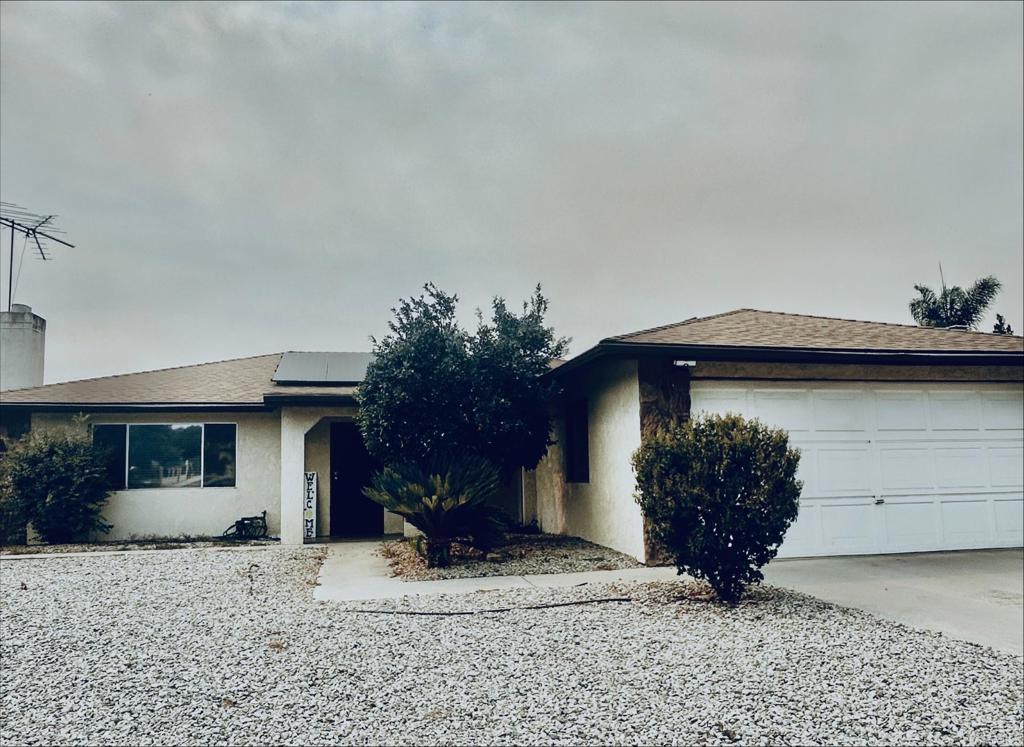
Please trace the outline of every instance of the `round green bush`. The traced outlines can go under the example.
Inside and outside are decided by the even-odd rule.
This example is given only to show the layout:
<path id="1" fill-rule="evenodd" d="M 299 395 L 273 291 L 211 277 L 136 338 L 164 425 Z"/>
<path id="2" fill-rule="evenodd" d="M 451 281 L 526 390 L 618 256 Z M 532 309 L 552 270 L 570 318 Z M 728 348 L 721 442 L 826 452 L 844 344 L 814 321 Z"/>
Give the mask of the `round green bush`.
<path id="1" fill-rule="evenodd" d="M 710 415 L 684 422 L 652 435 L 632 457 L 637 477 L 637 499 L 648 522 L 651 537 L 670 555 L 679 571 L 707 581 L 723 601 L 737 601 L 746 585 L 763 580 L 760 568 L 774 558 L 789 526 L 797 516 L 802 485 L 795 477 L 799 461 L 799 451 L 789 447 L 787 432 L 735 415 Z"/>
<path id="2" fill-rule="evenodd" d="M 57 544 L 88 540 L 96 532 L 108 532 L 111 526 L 102 519 L 100 513 L 109 496 L 104 450 L 95 446 L 85 433 L 69 429 L 33 432 L 16 442 L 0 459 L 0 502 L 9 514 L 8 522 L 23 527 L 30 522 L 35 531 L 46 543 Z"/>

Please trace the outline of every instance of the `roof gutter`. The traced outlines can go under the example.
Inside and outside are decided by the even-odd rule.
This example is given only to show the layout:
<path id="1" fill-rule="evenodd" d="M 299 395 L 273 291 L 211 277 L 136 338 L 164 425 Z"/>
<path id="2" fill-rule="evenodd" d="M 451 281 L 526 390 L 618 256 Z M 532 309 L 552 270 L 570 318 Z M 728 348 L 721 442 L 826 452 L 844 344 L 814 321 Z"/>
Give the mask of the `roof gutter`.
<path id="1" fill-rule="evenodd" d="M 45 412 L 154 412 L 222 412 L 226 411 L 241 412 L 265 412 L 272 408 L 265 405 L 250 403 L 147 403 L 143 404 L 109 403 L 4 402 L 0 401 L 0 409 L 18 411 Z"/>
<path id="2" fill-rule="evenodd" d="M 358 404 L 354 396 L 335 394 L 324 395 L 306 394 L 300 395 L 278 394 L 269 394 L 263 396 L 263 403 L 144 403 L 140 404 L 118 403 L 19 402 L 9 402 L 0 400 L 0 409 L 5 411 L 58 412 L 217 412 L 267 412 L 282 406 L 308 406 L 353 405 Z"/>
<path id="3" fill-rule="evenodd" d="M 651 343 L 632 343 L 610 340 L 603 340 L 593 347 L 546 374 L 550 378 L 559 378 L 599 358 L 608 357 L 683 357 L 694 360 L 750 362 L 801 363 L 864 363 L 882 365 L 995 365 L 1024 366 L 1024 353 L 1001 352 L 913 351 L 754 347 L 699 345 L 679 345 Z"/>
<path id="4" fill-rule="evenodd" d="M 338 394 L 303 394 L 299 395 L 289 394 L 265 394 L 264 403 L 270 407 L 289 406 L 317 406 L 340 405 L 357 405 L 358 402 L 354 395 Z"/>

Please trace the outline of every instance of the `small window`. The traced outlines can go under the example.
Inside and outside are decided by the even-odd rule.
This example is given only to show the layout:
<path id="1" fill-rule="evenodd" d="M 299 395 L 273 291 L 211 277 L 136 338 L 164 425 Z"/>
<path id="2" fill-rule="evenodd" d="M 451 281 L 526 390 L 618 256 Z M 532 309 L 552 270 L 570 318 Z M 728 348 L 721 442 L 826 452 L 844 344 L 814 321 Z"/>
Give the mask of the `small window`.
<path id="1" fill-rule="evenodd" d="M 568 404 L 566 408 L 565 427 L 565 442 L 566 478 L 568 482 L 581 483 L 589 483 L 589 451 L 588 408 L 586 400 L 578 400 Z"/>
<path id="2" fill-rule="evenodd" d="M 204 442 L 203 483 L 204 487 L 235 487 L 236 424 L 206 424 L 204 430 Z"/>
<path id="3" fill-rule="evenodd" d="M 107 482 L 109 490 L 123 490 L 126 486 L 126 437 L 127 425 L 121 424 L 117 425 L 94 425 L 93 430 L 93 443 L 105 450 L 107 469 Z"/>
<path id="4" fill-rule="evenodd" d="M 173 488 L 202 486 L 202 424 L 168 424 L 164 425 L 131 425 L 129 431 L 128 458 L 128 488 Z"/>

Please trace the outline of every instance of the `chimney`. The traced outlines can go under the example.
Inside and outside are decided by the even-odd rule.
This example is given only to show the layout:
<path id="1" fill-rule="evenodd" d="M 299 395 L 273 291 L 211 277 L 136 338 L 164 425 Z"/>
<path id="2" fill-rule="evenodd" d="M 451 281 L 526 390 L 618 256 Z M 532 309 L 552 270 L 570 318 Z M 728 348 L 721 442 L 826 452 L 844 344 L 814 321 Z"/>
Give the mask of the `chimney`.
<path id="1" fill-rule="evenodd" d="M 10 311 L 0 311 L 0 391 L 38 386 L 42 385 L 43 381 L 45 334 L 46 323 L 43 318 L 33 313 L 29 306 L 21 304 L 12 304 Z"/>

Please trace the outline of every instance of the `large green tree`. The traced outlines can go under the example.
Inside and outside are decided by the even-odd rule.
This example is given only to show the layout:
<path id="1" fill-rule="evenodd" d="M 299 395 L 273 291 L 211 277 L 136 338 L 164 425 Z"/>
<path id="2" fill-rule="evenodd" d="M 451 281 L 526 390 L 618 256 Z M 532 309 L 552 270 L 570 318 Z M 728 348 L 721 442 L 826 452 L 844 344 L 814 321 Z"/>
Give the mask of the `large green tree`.
<path id="1" fill-rule="evenodd" d="M 413 465 L 428 471 L 442 470 L 455 459 L 473 454 L 494 463 L 506 477 L 519 467 L 534 468 L 550 445 L 551 422 L 549 413 L 554 384 L 543 377 L 553 359 L 566 353 L 568 340 L 557 336 L 544 319 L 548 306 L 539 286 L 518 313 L 509 310 L 503 298 L 494 298 L 489 321 L 479 311 L 476 331 L 463 330 L 456 318 L 457 298 L 428 283 L 420 296 L 400 301 L 389 324 L 390 334 L 372 343 L 375 356 L 358 391 L 361 429 L 369 452 L 386 465 Z"/>
<path id="2" fill-rule="evenodd" d="M 1000 281 L 992 275 L 978 280 L 966 290 L 957 286 L 946 286 L 944 281 L 938 294 L 928 286 L 918 284 L 914 286 L 919 296 L 910 301 L 909 306 L 912 316 L 919 325 L 931 327 L 952 327 L 961 326 L 970 329 L 977 329 L 989 307 L 1002 287 Z"/>

